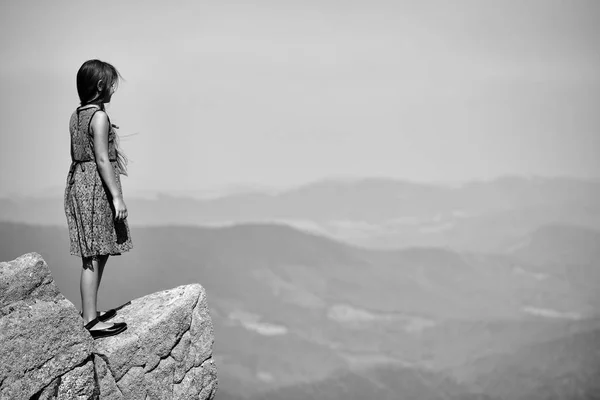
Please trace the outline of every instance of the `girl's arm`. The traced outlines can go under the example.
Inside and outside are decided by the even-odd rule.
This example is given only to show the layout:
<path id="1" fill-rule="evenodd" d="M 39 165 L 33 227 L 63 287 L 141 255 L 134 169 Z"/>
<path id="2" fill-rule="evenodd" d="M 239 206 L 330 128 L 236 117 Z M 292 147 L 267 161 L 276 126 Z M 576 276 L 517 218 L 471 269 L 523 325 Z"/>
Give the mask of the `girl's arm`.
<path id="1" fill-rule="evenodd" d="M 115 219 L 120 220 L 127 218 L 127 211 L 122 194 L 117 185 L 114 170 L 109 159 L 108 152 L 108 148 L 109 122 L 108 117 L 104 111 L 97 111 L 92 118 L 90 126 L 92 130 L 94 143 L 94 150 L 97 168 L 103 181 L 109 189 L 116 212 Z"/>

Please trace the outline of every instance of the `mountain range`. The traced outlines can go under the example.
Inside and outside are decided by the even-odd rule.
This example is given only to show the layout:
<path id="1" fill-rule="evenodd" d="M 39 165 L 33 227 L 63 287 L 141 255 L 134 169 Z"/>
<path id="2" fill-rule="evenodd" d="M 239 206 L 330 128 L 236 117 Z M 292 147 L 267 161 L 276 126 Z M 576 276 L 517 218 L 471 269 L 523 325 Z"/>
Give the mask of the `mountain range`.
<path id="1" fill-rule="evenodd" d="M 325 180 L 278 192 L 261 191 L 234 192 L 223 196 L 202 199 L 161 194 L 153 199 L 125 197 L 128 206 L 130 225 L 142 226 L 186 225 L 201 226 L 220 226 L 246 222 L 280 222 L 308 232 L 319 233 L 341 241 L 371 248 L 394 248 L 416 246 L 448 247 L 457 250 L 480 251 L 497 251 L 511 245 L 524 235 L 542 225 L 552 223 L 577 225 L 596 229 L 600 228 L 600 181 L 557 178 L 506 176 L 487 181 L 474 181 L 459 185 L 438 185 L 378 178 L 369 178 L 353 180 Z M 62 196 L 49 196 L 0 198 L 0 221 L 63 226 L 65 221 Z"/>
<path id="2" fill-rule="evenodd" d="M 135 225 L 132 211 L 133 252 L 109 260 L 99 295 L 100 309 L 114 307 L 149 293 L 197 281 L 206 288 L 216 339 L 214 350 L 220 382 L 220 400 L 295 399 L 498 399 L 594 398 L 597 388 L 594 377 L 600 374 L 597 352 L 600 344 L 600 299 L 598 206 L 592 201 L 598 193 L 596 183 L 562 180 L 539 181 L 516 178 L 452 189 L 387 181 L 327 182 L 278 195 L 245 194 L 206 201 L 168 198 L 166 203 L 147 203 L 161 223 Z M 34 250 L 45 258 L 62 293 L 79 308 L 79 258 L 68 255 L 68 236 L 64 223 L 31 224 L 18 213 L 29 203 L 7 200 L 13 209 L 0 208 L 0 260 L 10 260 Z M 412 218 L 412 229 L 401 232 L 409 239 L 389 246 L 365 234 L 364 224 L 391 227 L 389 218 Z M 454 222 L 443 236 L 422 229 L 438 213 L 437 222 Z M 324 228 L 343 218 L 362 221 L 334 234 Z M 311 219 L 318 229 L 288 222 L 289 215 L 295 221 Z M 174 219 L 182 210 L 189 213 L 187 222 Z M 397 232 L 390 228 L 386 238 L 392 243 Z M 161 214 L 166 204 L 174 210 L 169 216 Z M 395 193 L 400 206 L 386 197 Z M 210 221 L 204 221 L 210 210 L 216 213 Z M 343 240 L 344 235 L 363 240 Z"/>
<path id="3" fill-rule="evenodd" d="M 395 250 L 375 250 L 358 247 L 282 225 L 258 224 L 241 224 L 230 227 L 150 227 L 133 229 L 135 251 L 109 260 L 100 296 L 106 307 L 117 306 L 135 297 L 188 282 L 201 282 L 207 291 L 216 334 L 215 357 L 220 367 L 219 374 L 225 393 L 247 397 L 296 392 L 304 390 L 331 391 L 341 382 L 357 382 L 352 376 L 402 375 L 428 371 L 433 379 L 446 380 L 454 393 L 461 388 L 476 396 L 481 372 L 491 369 L 469 367 L 487 357 L 488 363 L 509 358 L 539 343 L 577 338 L 576 334 L 600 331 L 598 282 L 567 282 L 551 269 L 542 273 L 539 264 L 530 264 L 514 254 L 463 253 L 437 248 L 411 248 Z M 67 254 L 68 238 L 65 228 L 1 223 L 0 257 L 9 260 L 35 247 L 46 258 L 61 291 L 78 306 L 79 260 Z M 597 270 L 594 251 L 589 251 L 587 261 L 578 264 L 582 274 Z M 532 233 L 534 245 L 540 231 L 546 241 L 550 240 L 548 231 L 544 228 Z M 574 363 L 566 373 L 579 375 L 581 366 Z M 568 242 L 556 241 L 555 251 L 570 247 Z M 583 354 L 591 338 L 576 349 Z M 553 226 L 558 238 L 562 238 L 560 226 Z M 541 363 L 550 373 L 557 367 Z M 397 390 L 387 382 L 384 391 Z M 533 245 L 526 254 L 531 255 L 537 247 Z M 594 238 L 597 233 L 582 229 Z M 580 262 L 587 256 L 580 253 Z"/>

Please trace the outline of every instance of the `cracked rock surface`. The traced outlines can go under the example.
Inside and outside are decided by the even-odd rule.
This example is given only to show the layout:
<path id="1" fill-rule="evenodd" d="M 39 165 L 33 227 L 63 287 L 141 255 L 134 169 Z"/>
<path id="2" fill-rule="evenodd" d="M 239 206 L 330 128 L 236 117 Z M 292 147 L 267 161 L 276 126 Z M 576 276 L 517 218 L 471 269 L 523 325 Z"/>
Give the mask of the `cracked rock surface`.
<path id="1" fill-rule="evenodd" d="M 0 400 L 9 399 L 126 399 L 214 399 L 217 388 L 217 372 L 212 357 L 214 334 L 204 289 L 198 284 L 187 285 L 149 295 L 132 301 L 119 308 L 116 316 L 111 322 L 126 321 L 129 329 L 118 335 L 94 341 L 84 328 L 77 309 L 58 291 L 47 265 L 39 254 L 28 253 L 10 262 L 0 262 Z"/>
<path id="2" fill-rule="evenodd" d="M 61 381 L 61 377 L 83 365 L 90 355 L 93 347 L 93 341 L 88 332 L 84 329 L 76 308 L 58 291 L 47 265 L 39 254 L 31 253 L 22 256 L 11 262 L 0 264 L 0 399 L 28 399 L 34 396 L 41 397 L 41 393 L 52 391 L 58 393 L 58 387 L 54 388 Z M 65 379 L 66 385 L 77 384 L 77 379 Z M 70 391 L 78 389 L 64 387 L 63 390 Z"/>
<path id="3" fill-rule="evenodd" d="M 111 322 L 125 321 L 129 326 L 126 331 L 118 335 L 95 341 L 93 350 L 97 358 L 102 359 L 104 365 L 96 364 L 98 377 L 105 383 L 100 385 L 100 399 L 118 398 L 131 399 L 209 399 L 214 397 L 217 383 L 216 372 L 212 358 L 212 347 L 214 340 L 213 326 L 210 318 L 204 289 L 198 283 L 151 294 L 133 301 L 118 310 L 118 314 Z M 207 387 L 211 388 L 205 397 L 198 396 Z"/>

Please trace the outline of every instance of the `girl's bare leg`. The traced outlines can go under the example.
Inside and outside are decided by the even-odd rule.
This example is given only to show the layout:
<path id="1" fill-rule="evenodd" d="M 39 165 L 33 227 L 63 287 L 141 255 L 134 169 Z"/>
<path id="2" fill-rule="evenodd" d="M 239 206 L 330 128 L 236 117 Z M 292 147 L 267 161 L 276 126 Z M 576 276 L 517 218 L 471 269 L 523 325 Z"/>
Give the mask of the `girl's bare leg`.
<path id="1" fill-rule="evenodd" d="M 100 256 L 98 262 L 98 274 L 97 293 L 99 290 L 99 286 L 100 286 L 103 274 L 104 268 L 106 264 L 109 257 L 109 255 L 105 255 L 107 256 Z M 97 312 L 97 315 L 102 315 L 105 313 L 103 312 Z"/>
<path id="2" fill-rule="evenodd" d="M 82 308 L 84 324 L 86 324 L 97 317 L 97 297 L 98 289 L 101 277 L 101 270 L 100 265 L 102 265 L 102 271 L 109 256 L 103 256 L 98 258 L 98 260 L 94 260 L 90 257 L 81 259 L 83 263 L 80 281 L 80 289 L 82 301 Z M 100 322 L 91 329 L 104 329 L 113 325 Z"/>

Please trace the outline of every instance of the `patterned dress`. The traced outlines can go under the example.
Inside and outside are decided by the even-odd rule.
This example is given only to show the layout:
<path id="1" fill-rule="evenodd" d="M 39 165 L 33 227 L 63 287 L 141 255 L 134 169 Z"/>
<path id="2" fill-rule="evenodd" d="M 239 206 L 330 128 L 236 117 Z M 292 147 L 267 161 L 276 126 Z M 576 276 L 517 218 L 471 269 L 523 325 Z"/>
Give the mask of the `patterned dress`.
<path id="1" fill-rule="evenodd" d="M 72 114 L 69 125 L 71 140 L 71 156 L 72 162 L 69 170 L 64 197 L 64 206 L 69 230 L 70 242 L 70 253 L 75 256 L 96 258 L 102 255 L 118 255 L 133 248 L 127 221 L 118 222 L 114 220 L 115 213 L 110 192 L 101 177 L 96 164 L 90 123 L 93 116 L 100 108 L 92 106 L 78 109 Z M 110 128 L 108 139 L 108 155 L 114 170 L 117 186 L 121 192 L 120 175 L 117 160 L 117 151 L 115 145 L 115 138 L 116 134 L 109 122 Z"/>

